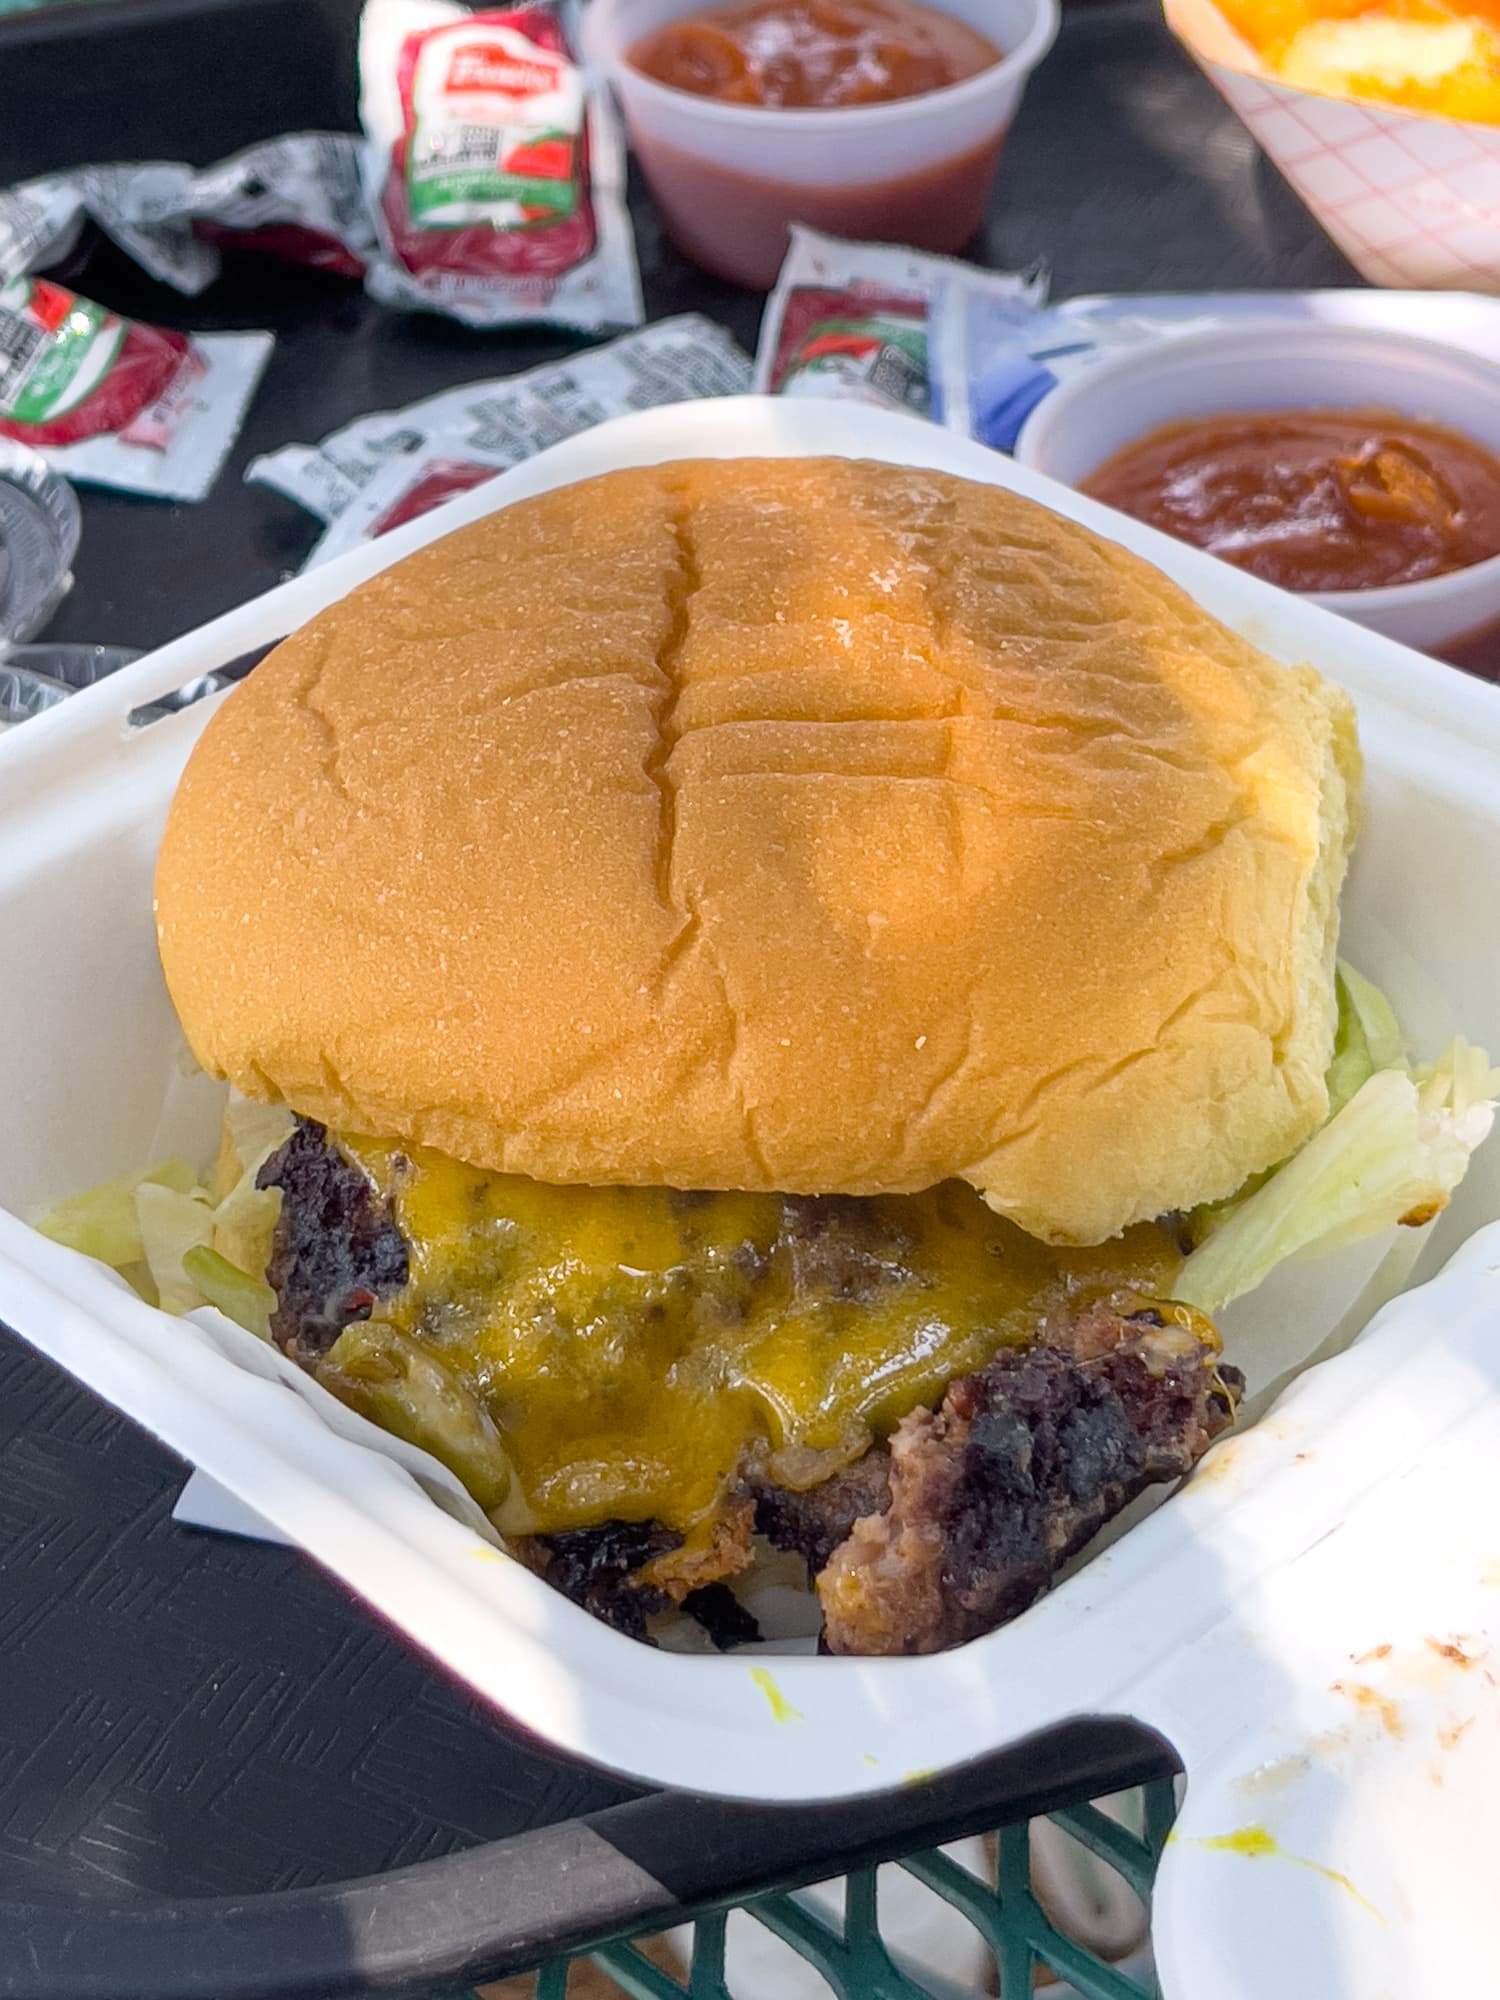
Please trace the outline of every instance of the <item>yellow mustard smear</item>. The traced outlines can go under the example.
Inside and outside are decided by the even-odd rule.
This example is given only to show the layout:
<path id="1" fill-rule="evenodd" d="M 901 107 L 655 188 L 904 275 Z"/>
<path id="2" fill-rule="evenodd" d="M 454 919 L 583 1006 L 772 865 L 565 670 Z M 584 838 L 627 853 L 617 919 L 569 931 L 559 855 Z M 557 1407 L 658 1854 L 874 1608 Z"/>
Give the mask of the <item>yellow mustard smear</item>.
<path id="1" fill-rule="evenodd" d="M 1070 1299 L 1126 1287 L 1150 1295 L 1168 1289 L 1179 1255 L 1165 1229 L 1145 1224 L 1101 1249 L 1053 1249 L 992 1213 L 968 1185 L 954 1181 L 920 1194 L 836 1203 L 834 1229 L 856 1253 L 828 1252 L 807 1210 L 776 1195 L 553 1186 L 467 1167 L 439 1154 L 346 1137 L 339 1143 L 389 1202 L 409 1247 L 409 1284 L 373 1321 L 349 1327 L 329 1355 L 332 1376 L 364 1385 L 351 1399 L 450 1464 L 507 1534 L 556 1532 L 611 1520 L 655 1520 L 684 1535 L 712 1519 L 739 1468 L 758 1454 L 781 1484 L 806 1488 L 853 1459 L 915 1407 L 937 1401 L 949 1380 L 984 1366 L 1000 1347 L 1032 1341 L 1044 1316 Z"/>
<path id="2" fill-rule="evenodd" d="M 1313 1872 L 1347 1892 L 1368 1914 L 1384 1926 L 1386 1918 L 1356 1887 L 1346 1874 L 1304 1856 L 1288 1852 L 1265 1826 L 1251 1823 L 1221 1836 L 1199 1836 L 1199 1844 L 1206 1849 L 1228 1852 L 1250 1859 L 1279 1859 Z"/>
<path id="3" fill-rule="evenodd" d="M 803 1720 L 802 1713 L 789 1703 L 769 1671 L 761 1666 L 750 1669 L 750 1678 L 765 1697 L 775 1722 L 785 1724 Z"/>

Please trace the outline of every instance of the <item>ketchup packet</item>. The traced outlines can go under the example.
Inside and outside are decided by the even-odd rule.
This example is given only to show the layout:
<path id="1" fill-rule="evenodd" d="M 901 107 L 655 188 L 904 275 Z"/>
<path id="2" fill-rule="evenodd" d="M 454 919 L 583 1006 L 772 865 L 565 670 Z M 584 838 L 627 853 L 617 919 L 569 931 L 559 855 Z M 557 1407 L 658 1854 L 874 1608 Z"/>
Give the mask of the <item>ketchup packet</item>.
<path id="1" fill-rule="evenodd" d="M 470 490 L 496 476 L 498 470 L 494 465 L 467 459 L 436 458 L 428 461 L 397 497 L 370 524 L 370 538 L 374 539 L 421 517 L 458 493 Z"/>
<path id="2" fill-rule="evenodd" d="M 189 295 L 201 291 L 219 273 L 220 261 L 212 247 L 195 239 L 186 213 L 194 171 L 181 163 L 90 166 L 40 178 L 0 191 L 0 282 L 59 261 L 70 253 L 86 223 L 92 221 L 149 275 Z M 145 189 L 153 191 L 143 204 Z"/>
<path id="3" fill-rule="evenodd" d="M 272 343 L 264 333 L 194 337 L 127 319 L 44 279 L 20 276 L 0 286 L 0 434 L 40 449 L 51 465 L 75 479 L 179 499 L 197 499 L 207 492 L 229 448 Z"/>
<path id="4" fill-rule="evenodd" d="M 643 316 L 633 239 L 623 197 L 625 156 L 608 99 L 575 60 L 556 8 L 548 3 L 473 13 L 453 0 L 366 0 L 360 28 L 361 115 L 367 136 L 364 176 L 380 244 L 367 275 L 368 289 L 384 303 L 440 311 L 477 326 L 546 322 L 587 330 L 639 323 Z"/>
<path id="5" fill-rule="evenodd" d="M 1037 274 L 989 273 L 944 257 L 888 245 L 848 242 L 793 224 L 789 250 L 765 310 L 757 349 L 755 387 L 765 393 L 863 401 L 943 421 L 943 381 L 934 363 L 933 332 L 942 292 L 957 283 L 986 297 L 1013 301 L 1023 308 L 1042 297 L 1045 283 Z"/>
<path id="6" fill-rule="evenodd" d="M 149 274 L 187 294 L 200 293 L 221 271 L 220 247 L 243 247 L 359 277 L 375 240 L 360 177 L 361 140 L 353 134 L 311 132 L 263 141 L 207 169 L 162 161 L 85 167 L 0 190 L 0 281 L 56 263 L 70 252 L 85 222 L 92 221 Z"/>
<path id="7" fill-rule="evenodd" d="M 217 246 L 251 250 L 355 278 L 362 277 L 375 240 L 360 178 L 361 141 L 352 134 L 311 132 L 289 135 L 259 143 L 216 165 L 193 173 L 187 212 L 197 239 Z"/>
<path id="8" fill-rule="evenodd" d="M 423 515 L 438 504 L 565 438 L 626 412 L 698 398 L 742 393 L 750 387 L 750 362 L 723 329 L 699 315 L 680 315 L 556 363 L 550 363 L 510 378 L 471 383 L 395 411 L 373 413 L 342 427 L 315 446 L 291 445 L 251 462 L 246 479 L 274 487 L 328 524 L 307 565 L 312 566 Z"/>

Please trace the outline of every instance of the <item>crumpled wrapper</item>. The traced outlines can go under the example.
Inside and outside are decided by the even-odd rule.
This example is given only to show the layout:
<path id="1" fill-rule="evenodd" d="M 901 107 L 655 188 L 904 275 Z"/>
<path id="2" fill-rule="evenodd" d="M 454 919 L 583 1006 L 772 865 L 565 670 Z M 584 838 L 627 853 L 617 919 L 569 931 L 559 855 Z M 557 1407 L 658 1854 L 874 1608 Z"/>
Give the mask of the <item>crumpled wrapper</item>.
<path id="1" fill-rule="evenodd" d="M 1164 0 L 1167 23 L 1361 276 L 1377 286 L 1500 292 L 1500 126 L 1466 123 L 1372 104 L 1337 99 L 1291 87 L 1273 76 L 1255 52 L 1209 0 Z"/>

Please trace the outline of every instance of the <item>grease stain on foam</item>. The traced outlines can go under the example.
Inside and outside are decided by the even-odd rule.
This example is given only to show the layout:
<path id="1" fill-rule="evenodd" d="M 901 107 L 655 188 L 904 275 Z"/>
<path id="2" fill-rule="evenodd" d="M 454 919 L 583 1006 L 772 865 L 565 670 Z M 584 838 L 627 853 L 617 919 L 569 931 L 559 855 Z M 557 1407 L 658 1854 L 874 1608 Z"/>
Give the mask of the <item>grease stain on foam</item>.
<path id="1" fill-rule="evenodd" d="M 1198 1837 L 1198 1844 L 1208 1850 L 1232 1853 L 1247 1859 L 1278 1859 L 1309 1870 L 1343 1889 L 1372 1917 L 1384 1927 L 1387 1921 L 1383 1914 L 1363 1895 L 1346 1875 L 1309 1858 L 1292 1853 L 1281 1845 L 1266 1827 L 1260 1824 L 1250 1824 L 1223 1835 Z"/>
<path id="2" fill-rule="evenodd" d="M 1426 1634 L 1419 1645 L 1397 1649 L 1387 1642 L 1349 1656 L 1352 1666 L 1366 1668 L 1379 1664 L 1385 1685 L 1397 1685 L 1401 1690 L 1431 1693 L 1451 1692 L 1458 1676 L 1476 1673 L 1488 1679 L 1489 1646 L 1484 1639 L 1471 1634 L 1451 1633 L 1445 1636 Z M 1344 1694 L 1369 1712 L 1379 1715 L 1391 1727 L 1389 1712 L 1394 1704 L 1363 1682 L 1339 1681 L 1332 1683 L 1332 1690 Z"/>
<path id="3" fill-rule="evenodd" d="M 1261 1765 L 1234 1780 L 1236 1789 L 1247 1794 L 1272 1794 L 1280 1791 L 1308 1774 L 1312 1767 L 1312 1755 L 1305 1753 L 1289 1753 Z"/>
<path id="4" fill-rule="evenodd" d="M 1387 1643 L 1350 1656 L 1352 1666 L 1376 1669 L 1381 1686 L 1403 1696 L 1453 1696 L 1463 1678 L 1481 1678 L 1495 1685 L 1489 1664 L 1489 1643 L 1476 1635 L 1457 1632 L 1444 1635 L 1428 1634 L 1415 1646 L 1396 1648 Z M 1342 1680 L 1331 1683 L 1331 1690 L 1348 1698 L 1363 1712 L 1381 1723 L 1392 1736 L 1401 1737 L 1406 1731 L 1400 1708 L 1391 1695 L 1371 1686 L 1367 1680 Z"/>
<path id="5" fill-rule="evenodd" d="M 1321 1732 L 1307 1743 L 1307 1755 L 1313 1759 L 1333 1759 L 1350 1748 L 1353 1741 L 1353 1733 L 1350 1726 L 1347 1725 Z"/>
<path id="6" fill-rule="evenodd" d="M 1240 1456 L 1240 1440 L 1234 1439 L 1211 1448 L 1192 1470 L 1184 1488 L 1184 1495 L 1190 1495 L 1194 1490 L 1229 1482 L 1239 1470 Z"/>
<path id="7" fill-rule="evenodd" d="M 1277 634 L 1264 618 L 1254 614 L 1240 616 L 1232 622 L 1231 628 L 1251 645 L 1278 658 L 1280 654 L 1276 652 Z"/>
<path id="8" fill-rule="evenodd" d="M 1389 1657 L 1393 1649 L 1391 1642 L 1383 1642 L 1357 1655 L 1350 1655 L 1351 1663 L 1356 1666 L 1365 1666 L 1371 1662 L 1385 1659 Z"/>
<path id="9" fill-rule="evenodd" d="M 803 1721 L 803 1716 L 785 1697 L 769 1670 L 763 1667 L 750 1668 L 750 1678 L 765 1697 L 774 1721 L 781 1724 Z"/>
<path id="10" fill-rule="evenodd" d="M 1330 1692 L 1342 1694 L 1363 1712 L 1373 1715 L 1390 1736 L 1399 1739 L 1405 1735 L 1405 1726 L 1399 1703 L 1364 1682 L 1339 1680 L 1330 1684 Z"/>
<path id="11" fill-rule="evenodd" d="M 1483 1664 L 1487 1656 L 1487 1648 L 1482 1647 L 1472 1652 L 1465 1649 L 1464 1635 L 1457 1635 L 1454 1639 L 1442 1640 L 1428 1635 L 1424 1642 L 1428 1649 L 1450 1665 L 1463 1669 L 1469 1669 Z"/>
<path id="12" fill-rule="evenodd" d="M 1263 1462 L 1266 1446 L 1272 1443 L 1292 1443 L 1305 1436 L 1308 1428 L 1306 1424 L 1283 1419 L 1276 1421 L 1261 1419 L 1248 1434 L 1232 1435 L 1216 1444 L 1193 1468 L 1183 1491 L 1189 1495 L 1194 1489 L 1230 1481 L 1238 1474 Z M 1294 1454 L 1296 1462 L 1306 1462 L 1315 1455 L 1309 1450 Z"/>

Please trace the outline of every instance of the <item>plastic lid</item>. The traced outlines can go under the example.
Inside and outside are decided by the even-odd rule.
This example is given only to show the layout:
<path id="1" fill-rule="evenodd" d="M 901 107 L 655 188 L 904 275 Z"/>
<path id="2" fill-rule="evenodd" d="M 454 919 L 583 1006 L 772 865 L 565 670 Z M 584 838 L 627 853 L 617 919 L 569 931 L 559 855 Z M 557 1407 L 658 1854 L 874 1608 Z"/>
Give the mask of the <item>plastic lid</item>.
<path id="1" fill-rule="evenodd" d="M 78 501 L 68 483 L 49 469 L 40 455 L 13 441 L 0 438 L 0 644 L 27 639 L 48 621 L 71 585 L 71 566 L 81 534 Z"/>
<path id="2" fill-rule="evenodd" d="M 8 665 L 0 658 L 0 733 L 67 699 L 71 691 L 67 686 L 46 676 Z"/>

